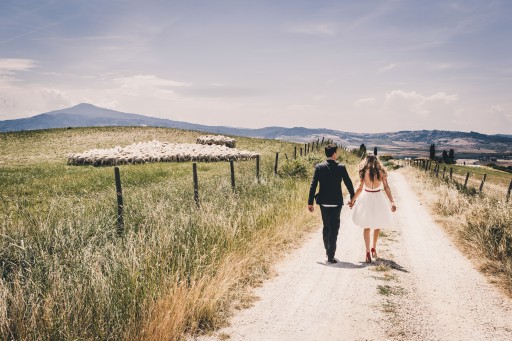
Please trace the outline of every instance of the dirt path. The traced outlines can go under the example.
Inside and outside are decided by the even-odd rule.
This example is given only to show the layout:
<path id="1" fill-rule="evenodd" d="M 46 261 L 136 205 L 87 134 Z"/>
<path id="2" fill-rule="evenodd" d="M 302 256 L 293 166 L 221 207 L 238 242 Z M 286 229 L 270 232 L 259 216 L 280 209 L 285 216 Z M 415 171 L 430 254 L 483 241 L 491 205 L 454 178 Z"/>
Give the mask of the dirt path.
<path id="1" fill-rule="evenodd" d="M 302 247 L 291 254 L 277 266 L 278 275 L 255 291 L 261 299 L 251 308 L 236 312 L 229 327 L 216 332 L 214 336 L 197 338 L 201 340 L 227 339 L 234 340 L 512 340 L 512 302 L 490 285 L 486 280 L 452 244 L 421 203 L 400 172 L 390 174 L 390 184 L 399 210 L 394 216 L 396 224 L 394 229 L 386 231 L 378 250 L 382 259 L 369 265 L 364 262 L 364 249 L 361 230 L 352 224 L 349 207 L 342 208 L 342 225 L 338 239 L 338 250 L 336 256 L 341 262 L 334 265 L 326 265 L 320 230 L 312 234 Z"/>

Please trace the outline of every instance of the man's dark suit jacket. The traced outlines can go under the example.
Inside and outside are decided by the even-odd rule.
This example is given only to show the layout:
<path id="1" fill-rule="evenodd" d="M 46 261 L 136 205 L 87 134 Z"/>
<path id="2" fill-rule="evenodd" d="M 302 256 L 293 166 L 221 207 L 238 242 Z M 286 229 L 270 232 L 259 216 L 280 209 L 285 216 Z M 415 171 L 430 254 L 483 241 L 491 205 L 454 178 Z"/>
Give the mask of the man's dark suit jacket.
<path id="1" fill-rule="evenodd" d="M 344 181 L 352 199 L 354 195 L 354 188 L 345 166 L 329 158 L 327 161 L 320 163 L 315 166 L 315 170 L 309 193 L 308 205 L 313 205 L 316 190 L 318 182 L 320 183 L 320 188 L 318 193 L 316 202 L 320 205 L 322 204 L 329 205 L 343 205 L 343 198 L 341 186 L 342 181 Z"/>

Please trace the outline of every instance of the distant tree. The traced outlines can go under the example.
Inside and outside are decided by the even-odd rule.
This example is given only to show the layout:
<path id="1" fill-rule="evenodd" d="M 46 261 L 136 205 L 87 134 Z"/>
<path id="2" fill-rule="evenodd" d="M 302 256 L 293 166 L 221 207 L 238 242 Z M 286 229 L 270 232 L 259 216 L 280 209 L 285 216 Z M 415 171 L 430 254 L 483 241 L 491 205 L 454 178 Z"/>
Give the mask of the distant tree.
<path id="1" fill-rule="evenodd" d="M 430 159 L 433 160 L 436 158 L 435 153 L 435 145 L 433 142 L 430 147 Z"/>
<path id="2" fill-rule="evenodd" d="M 358 155 L 361 156 L 361 157 L 366 155 L 367 151 L 366 147 L 363 142 L 363 144 L 361 144 L 358 152 Z"/>
<path id="3" fill-rule="evenodd" d="M 377 156 L 377 147 L 374 147 L 374 155 Z"/>
<path id="4" fill-rule="evenodd" d="M 448 155 L 448 159 L 450 163 L 455 163 L 454 149 L 450 149 Z"/>
<path id="5" fill-rule="evenodd" d="M 443 149 L 442 158 L 443 163 L 448 163 L 449 159 L 448 161 L 448 153 L 445 149 L 444 151 Z"/>

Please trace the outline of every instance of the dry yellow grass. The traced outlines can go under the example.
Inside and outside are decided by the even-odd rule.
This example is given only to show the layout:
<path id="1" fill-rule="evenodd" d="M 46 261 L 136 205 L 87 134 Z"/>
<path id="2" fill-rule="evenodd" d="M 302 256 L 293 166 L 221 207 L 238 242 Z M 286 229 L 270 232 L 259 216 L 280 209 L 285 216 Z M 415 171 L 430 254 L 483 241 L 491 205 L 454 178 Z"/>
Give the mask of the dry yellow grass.
<path id="1" fill-rule="evenodd" d="M 179 339 L 184 336 L 182 332 L 195 333 L 199 331 L 207 331 L 225 324 L 233 307 L 231 302 L 251 299 L 250 288 L 259 285 L 262 281 L 270 276 L 272 265 L 289 250 L 297 245 L 297 241 L 301 239 L 305 234 L 318 226 L 318 217 L 311 215 L 292 216 L 284 217 L 279 229 L 264 231 L 249 245 L 247 252 L 235 252 L 230 254 L 219 264 L 217 273 L 212 276 L 205 276 L 187 285 L 179 284 L 174 280 L 170 285 L 169 292 L 156 302 L 147 316 L 140 339 L 145 340 Z"/>
<path id="2" fill-rule="evenodd" d="M 490 276 L 490 281 L 496 284 L 512 297 L 512 202 L 506 202 L 502 192 L 488 192 L 484 194 L 479 194 L 474 191 L 464 190 L 450 181 L 438 179 L 429 174 L 408 166 L 403 172 L 408 178 L 413 187 L 418 193 L 424 202 L 428 204 L 437 221 L 443 226 L 458 246 L 475 264 L 480 270 Z"/>
<path id="3" fill-rule="evenodd" d="M 236 192 L 231 191 L 228 163 L 198 163 L 201 209 L 194 205 L 190 163 L 161 163 L 121 166 L 121 174 L 125 204 L 125 231 L 122 239 L 115 234 L 115 191 L 112 167 L 66 166 L 67 153 L 95 148 L 106 148 L 154 139 L 171 142 L 194 142 L 199 133 L 163 128 L 93 128 L 0 134 L 0 265 L 3 275 L 0 279 L 0 339 L 181 339 L 188 333 L 203 333 L 225 324 L 232 308 L 251 304 L 249 288 L 259 284 L 271 274 L 271 264 L 299 242 L 300 238 L 318 223 L 318 216 L 307 214 L 305 208 L 312 165 L 325 157 L 318 153 L 287 164 L 281 156 L 280 176 L 273 176 L 273 164 L 276 151 L 292 155 L 294 144 L 269 140 L 237 138 L 238 147 L 261 153 L 261 184 L 256 183 L 254 162 L 236 162 Z M 340 153 L 345 161 L 354 162 L 352 154 Z"/>

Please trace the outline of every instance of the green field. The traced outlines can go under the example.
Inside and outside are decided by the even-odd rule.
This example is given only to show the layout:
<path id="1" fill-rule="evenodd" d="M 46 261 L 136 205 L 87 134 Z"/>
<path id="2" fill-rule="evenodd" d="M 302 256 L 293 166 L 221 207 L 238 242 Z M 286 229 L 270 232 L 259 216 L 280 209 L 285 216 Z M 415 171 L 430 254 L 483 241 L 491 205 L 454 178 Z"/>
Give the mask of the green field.
<path id="1" fill-rule="evenodd" d="M 512 174 L 507 172 L 498 170 L 483 166 L 481 167 L 473 167 L 469 166 L 453 165 L 453 166 L 454 173 L 465 177 L 468 172 L 470 173 L 470 177 L 468 182 L 471 180 L 479 185 L 484 175 L 487 174 L 486 183 L 490 183 L 503 188 L 503 190 L 507 190 L 509 185 L 512 178 Z"/>
<path id="2" fill-rule="evenodd" d="M 63 129 L 0 134 L 0 264 L 2 271 L 0 286 L 0 339 L 157 339 L 162 335 L 171 339 L 181 338 L 183 334 L 213 328 L 226 321 L 232 301 L 243 300 L 243 288 L 258 283 L 268 273 L 273 256 L 289 248 L 300 236 L 316 226 L 317 216 L 305 214 L 306 197 L 313 164 L 324 158 L 322 153 L 314 153 L 292 164 L 284 161 L 284 152 L 291 158 L 295 144 L 272 140 L 237 138 L 237 148 L 261 153 L 261 184 L 256 183 L 255 161 L 235 162 L 236 192 L 231 189 L 229 162 L 198 164 L 199 191 L 201 208 L 197 209 L 193 200 L 192 163 L 154 163 L 120 166 L 125 208 L 125 233 L 120 238 L 116 233 L 116 199 L 113 167 L 71 166 L 66 165 L 67 154 L 97 148 L 109 148 L 150 140 L 192 143 L 202 133 L 164 128 L 133 127 Z M 280 152 L 280 177 L 273 174 L 275 152 Z M 341 153 L 341 160 L 354 164 L 357 160 L 353 155 Z M 287 176 L 302 167 L 306 170 L 302 178 Z"/>
<path id="3" fill-rule="evenodd" d="M 507 172 L 483 166 L 481 167 L 466 166 L 460 165 L 448 165 L 441 164 L 440 167 L 439 177 L 442 177 L 443 167 L 446 167 L 446 172 L 445 176 L 449 176 L 450 168 L 453 168 L 453 176 L 456 181 L 463 183 L 468 172 L 469 172 L 468 186 L 478 189 L 481 183 L 484 174 L 487 174 L 486 181 L 484 187 L 484 191 L 488 191 L 490 190 L 504 194 L 507 190 L 512 179 L 512 174 Z M 431 172 L 434 168 L 434 165 L 432 165 Z"/>

